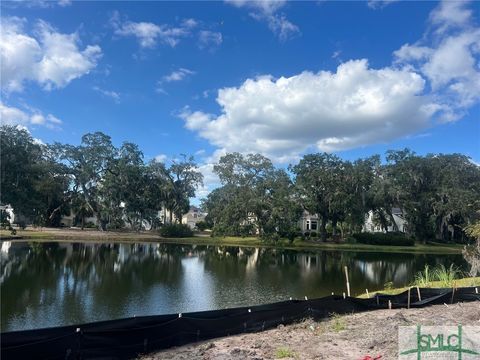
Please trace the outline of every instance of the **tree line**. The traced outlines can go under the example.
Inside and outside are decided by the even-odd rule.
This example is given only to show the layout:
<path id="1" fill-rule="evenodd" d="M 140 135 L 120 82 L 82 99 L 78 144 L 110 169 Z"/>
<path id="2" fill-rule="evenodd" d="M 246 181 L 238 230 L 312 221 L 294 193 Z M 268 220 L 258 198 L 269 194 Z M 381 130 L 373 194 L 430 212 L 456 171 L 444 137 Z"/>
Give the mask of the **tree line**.
<path id="1" fill-rule="evenodd" d="M 386 162 L 382 163 L 379 155 L 353 161 L 346 161 L 333 154 L 321 153 L 304 155 L 297 164 L 288 166 L 288 170 L 275 168 L 270 159 L 258 154 L 243 155 L 236 153 L 224 155 L 214 167 L 214 172 L 219 176 L 222 186 L 214 190 L 203 200 L 202 205 L 207 214 L 207 221 L 216 234 L 242 236 L 254 233 L 266 238 L 286 237 L 292 239 L 299 234 L 298 222 L 304 210 L 319 217 L 319 237 L 324 242 L 328 237 L 337 238 L 360 232 L 365 221 L 365 215 L 372 210 L 374 221 L 386 231 L 390 225 L 397 231 L 391 208 L 401 208 L 407 224 L 407 233 L 421 241 L 464 242 L 468 241 L 464 228 L 478 219 L 480 206 L 480 167 L 472 163 L 467 156 L 459 154 L 431 154 L 420 156 L 408 149 L 398 151 L 386 151 Z"/>
<path id="2" fill-rule="evenodd" d="M 12 126 L 5 125 L 0 128 L 1 154 L 1 204 L 10 204 L 14 209 L 16 217 L 29 219 L 33 224 L 45 226 L 59 226 L 62 215 L 68 215 L 72 210 L 83 227 L 85 218 L 91 216 L 96 217 L 99 228 L 103 230 L 121 228 L 128 224 L 131 229 L 141 230 L 144 220 L 155 226 L 162 222 L 172 222 L 174 218 L 180 219 L 189 208 L 189 199 L 195 196 L 195 189 L 202 184 L 203 178 L 193 157 L 183 156 L 168 167 L 163 163 L 152 161 L 145 163 L 143 154 L 135 143 L 125 142 L 119 147 L 114 146 L 110 137 L 100 132 L 84 134 L 78 146 L 58 143 L 44 144 L 35 141 L 27 130 Z M 168 210 L 169 219 L 158 219 L 158 212 L 162 209 Z"/>
<path id="3" fill-rule="evenodd" d="M 216 235 L 246 236 L 255 234 L 268 239 L 283 237 L 292 239 L 299 234 L 298 222 L 304 211 L 319 216 L 319 236 L 321 240 L 343 238 L 361 231 L 367 213 L 372 210 L 375 223 L 387 231 L 390 225 L 394 227 L 392 208 L 402 209 L 407 225 L 407 232 L 423 242 L 428 240 L 466 242 L 468 238 L 464 231 L 465 227 L 478 220 L 480 205 L 480 167 L 472 163 L 467 156 L 460 154 L 431 154 L 421 156 L 408 149 L 387 151 L 384 163 L 379 155 L 353 161 L 344 160 L 334 154 L 322 153 L 304 155 L 298 162 L 285 169 L 275 167 L 270 159 L 259 154 L 230 153 L 221 157 L 213 167 L 222 184 L 202 200 L 202 208 L 207 214 L 206 222 Z M 15 213 L 29 219 L 34 224 L 48 226 L 60 226 L 61 216 L 73 212 L 81 226 L 87 216 L 94 216 L 102 230 L 122 228 L 126 225 L 139 231 L 146 220 L 155 227 L 181 218 L 190 206 L 189 200 L 204 180 L 193 157 L 184 156 L 168 165 L 155 161 L 145 162 L 143 154 L 136 144 L 125 142 L 119 147 L 114 146 L 110 137 L 100 132 L 90 133 L 83 136 L 79 145 L 57 143 L 43 144 L 34 140 L 26 129 L 5 125 L 0 128 L 1 154 L 0 174 L 1 182 L 0 203 L 13 205 Z M 157 217 L 161 209 L 168 209 L 168 218 Z"/>

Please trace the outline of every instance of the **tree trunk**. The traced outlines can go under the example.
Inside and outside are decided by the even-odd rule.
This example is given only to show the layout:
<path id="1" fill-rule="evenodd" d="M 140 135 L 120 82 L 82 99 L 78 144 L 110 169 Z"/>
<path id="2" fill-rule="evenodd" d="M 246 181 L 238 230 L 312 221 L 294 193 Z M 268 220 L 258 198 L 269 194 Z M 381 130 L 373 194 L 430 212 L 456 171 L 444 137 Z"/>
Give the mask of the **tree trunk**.
<path id="1" fill-rule="evenodd" d="M 320 231 L 321 239 L 322 242 L 326 242 L 327 238 L 327 236 L 326 225 L 328 220 L 326 216 L 324 215 L 322 215 L 322 219 L 320 227 Z"/>
<path id="2" fill-rule="evenodd" d="M 85 222 L 85 215 L 82 215 L 81 226 L 81 230 L 84 230 Z"/>
<path id="3" fill-rule="evenodd" d="M 337 219 L 334 217 L 332 220 L 332 236 L 334 239 L 337 233 Z"/>
<path id="4" fill-rule="evenodd" d="M 392 225 L 393 230 L 394 232 L 398 232 L 399 230 L 397 225 L 395 221 L 392 213 L 391 210 L 386 210 L 387 213 L 390 218 Z"/>

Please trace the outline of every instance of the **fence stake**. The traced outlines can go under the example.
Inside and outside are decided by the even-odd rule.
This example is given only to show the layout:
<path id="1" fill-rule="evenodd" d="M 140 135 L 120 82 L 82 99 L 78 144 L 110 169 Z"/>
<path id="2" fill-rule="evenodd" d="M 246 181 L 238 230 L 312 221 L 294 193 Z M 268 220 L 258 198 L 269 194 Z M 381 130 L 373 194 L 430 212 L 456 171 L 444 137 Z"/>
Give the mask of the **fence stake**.
<path id="1" fill-rule="evenodd" d="M 345 292 L 343 292 L 343 293 L 343 297 L 345 300 L 346 296 Z"/>
<path id="2" fill-rule="evenodd" d="M 390 310 L 392 309 L 392 305 L 391 300 L 388 300 L 388 306 Z"/>
<path id="3" fill-rule="evenodd" d="M 478 288 L 476 286 L 475 291 L 477 295 L 478 293 Z"/>
<path id="4" fill-rule="evenodd" d="M 366 289 L 367 298 L 370 298 L 368 289 Z"/>
<path id="5" fill-rule="evenodd" d="M 422 301 L 421 296 L 420 290 L 418 286 L 416 287 L 417 289 L 418 297 L 419 301 Z"/>
<path id="6" fill-rule="evenodd" d="M 410 303 L 411 299 L 410 300 L 411 291 L 411 287 L 409 287 L 408 290 L 408 296 L 407 305 L 407 309 L 411 308 L 410 307 Z"/>
<path id="7" fill-rule="evenodd" d="M 305 296 L 305 300 L 308 300 L 307 296 Z"/>
<path id="8" fill-rule="evenodd" d="M 376 295 L 376 300 L 378 306 L 379 304 L 379 299 L 378 295 Z"/>
<path id="9" fill-rule="evenodd" d="M 347 289 L 347 293 L 350 298 L 351 295 L 350 290 L 350 286 L 348 274 L 348 267 L 346 266 L 343 268 L 345 269 L 346 283 Z"/>
<path id="10" fill-rule="evenodd" d="M 454 281 L 452 289 L 451 304 L 453 304 L 455 291 L 455 283 Z"/>

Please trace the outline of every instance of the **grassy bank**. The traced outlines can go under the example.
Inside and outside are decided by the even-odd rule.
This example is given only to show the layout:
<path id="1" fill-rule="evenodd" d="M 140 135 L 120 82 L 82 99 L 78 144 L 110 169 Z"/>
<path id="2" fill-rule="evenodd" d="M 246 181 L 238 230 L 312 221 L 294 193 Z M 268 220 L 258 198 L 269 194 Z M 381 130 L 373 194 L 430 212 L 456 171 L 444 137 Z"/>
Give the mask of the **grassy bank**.
<path id="1" fill-rule="evenodd" d="M 467 278 L 456 279 L 451 283 L 456 287 L 465 287 L 480 286 L 480 277 L 469 277 Z M 409 287 L 401 287 L 403 288 L 385 289 L 374 292 L 369 293 L 370 297 L 371 297 L 378 293 L 386 294 L 391 295 L 395 295 L 407 291 Z M 432 281 L 427 284 L 427 286 L 423 286 L 421 287 L 438 288 L 446 288 L 444 282 L 440 281 Z M 367 298 L 367 294 L 365 293 L 357 297 L 361 298 Z M 448 286 L 449 289 L 453 286 Z"/>
<path id="2" fill-rule="evenodd" d="M 300 239 L 290 242 L 286 239 L 281 239 L 275 242 L 262 240 L 257 237 L 220 237 L 200 236 L 185 238 L 163 238 L 157 234 L 146 232 L 139 233 L 127 232 L 105 232 L 89 229 L 82 230 L 78 229 L 69 229 L 40 228 L 34 229 L 18 230 L 16 236 L 11 236 L 9 231 L 1 230 L 0 235 L 2 239 L 7 240 L 16 239 L 46 241 L 46 240 L 59 241 L 65 240 L 74 241 L 94 241 L 123 242 L 157 242 L 183 244 L 190 244 L 232 246 L 265 247 L 304 250 L 332 250 L 378 252 L 411 253 L 452 254 L 460 254 L 464 246 L 456 244 L 436 244 L 434 243 L 425 245 L 417 243 L 415 246 L 389 246 L 342 243 L 324 243 L 313 241 L 305 241 Z"/>

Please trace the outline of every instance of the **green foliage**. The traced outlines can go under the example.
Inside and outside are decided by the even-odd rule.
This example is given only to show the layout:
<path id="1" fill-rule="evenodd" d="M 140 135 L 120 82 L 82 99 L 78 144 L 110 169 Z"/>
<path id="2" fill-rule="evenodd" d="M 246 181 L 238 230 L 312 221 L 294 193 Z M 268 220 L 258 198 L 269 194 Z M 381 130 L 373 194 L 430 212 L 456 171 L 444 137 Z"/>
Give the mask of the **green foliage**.
<path id="1" fill-rule="evenodd" d="M 10 219 L 10 215 L 7 211 L 3 210 L 0 210 L 0 228 L 4 230 L 7 229 L 11 231 L 11 235 L 15 235 L 16 233 L 16 229 L 15 229 L 11 226 Z"/>
<path id="2" fill-rule="evenodd" d="M 470 266 L 470 270 L 469 272 L 470 276 L 477 276 L 480 272 L 480 220 L 469 226 L 465 230 L 467 234 L 475 239 L 473 244 L 469 246 L 465 246 L 463 253 L 464 258 L 468 262 Z"/>
<path id="3" fill-rule="evenodd" d="M 209 224 L 207 222 L 203 221 L 200 221 L 196 223 L 196 227 L 199 231 L 203 231 L 207 229 L 209 229 Z"/>
<path id="4" fill-rule="evenodd" d="M 426 264 L 423 271 L 419 272 L 415 275 L 414 285 L 421 287 L 431 287 L 432 283 L 436 282 L 442 287 L 450 287 L 454 286 L 455 280 L 462 278 L 463 274 L 459 269 L 452 264 L 448 269 L 442 264 L 432 269 Z"/>
<path id="5" fill-rule="evenodd" d="M 214 169 L 222 182 L 223 186 L 212 191 L 202 203 L 202 207 L 208 214 L 206 220 L 214 225 L 213 230 L 214 234 L 221 236 L 231 235 L 236 236 L 242 236 L 259 235 L 262 239 L 273 240 L 280 236 L 289 238 L 293 241 L 297 227 L 297 223 L 302 211 L 300 205 L 295 200 L 292 181 L 284 170 L 276 170 L 270 160 L 258 154 L 243 155 L 238 153 L 232 153 L 222 157 Z"/>
<path id="6" fill-rule="evenodd" d="M 287 347 L 280 347 L 282 348 L 278 348 L 275 352 L 275 358 L 281 359 L 286 358 L 294 358 L 296 357 L 296 353 Z"/>
<path id="7" fill-rule="evenodd" d="M 219 176 L 222 186 L 212 191 L 202 202 L 208 226 L 216 235 L 259 236 L 264 239 L 289 238 L 291 242 L 298 233 L 298 221 L 304 210 L 317 215 L 320 221 L 318 229 L 309 233 L 307 237 L 338 241 L 361 231 L 366 212 L 373 211 L 373 222 L 385 229 L 392 225 L 395 231 L 404 230 L 419 241 L 458 242 L 467 244 L 474 238 L 480 238 L 479 215 L 476 211 L 480 208 L 480 168 L 462 154 L 431 154 L 420 156 L 407 149 L 399 151 L 387 151 L 386 164 L 382 164 L 378 155 L 351 162 L 327 153 L 307 154 L 296 164 L 289 167 L 291 173 L 275 167 L 269 159 L 259 154 L 225 154 L 214 167 L 215 173 Z M 57 143 L 46 145 L 38 144 L 27 131 L 14 126 L 2 125 L 0 129 L 0 204 L 13 206 L 18 221 L 49 226 L 59 226 L 62 216 L 72 212 L 76 215 L 75 224 L 84 227 L 85 217 L 95 216 L 100 229 L 127 227 L 139 231 L 150 226 L 157 227 L 160 222 L 157 217 L 159 210 L 166 208 L 161 223 L 177 222 L 189 208 L 189 199 L 195 196 L 195 191 L 204 181 L 194 158 L 183 155 L 168 166 L 158 162 L 145 163 L 138 145 L 126 142 L 119 147 L 114 146 L 110 137 L 100 132 L 84 134 L 79 145 Z M 355 235 L 355 241 L 362 243 L 400 245 L 412 244 L 412 240 L 395 235 Z M 472 271 L 480 272 L 480 243 L 465 250 L 465 258 L 472 264 Z M 401 208 L 407 229 L 395 229 L 392 207 Z"/>
<path id="8" fill-rule="evenodd" d="M 389 281 L 391 282 L 386 282 L 384 285 L 384 289 L 388 290 L 393 289 L 394 284 L 392 283 L 394 282 Z"/>
<path id="9" fill-rule="evenodd" d="M 331 329 L 335 332 L 339 332 L 345 330 L 346 330 L 346 324 L 345 319 L 343 316 L 336 313 L 331 313 L 330 315 L 330 319 Z"/>
<path id="10" fill-rule="evenodd" d="M 169 224 L 165 225 L 160 228 L 160 233 L 162 237 L 176 238 L 189 237 L 193 236 L 193 232 L 188 225 L 184 224 L 179 224 L 175 223 L 173 224 Z"/>
<path id="11" fill-rule="evenodd" d="M 435 281 L 439 281 L 440 282 L 442 287 L 450 287 L 454 285 L 454 281 L 457 279 L 461 278 L 463 274 L 462 273 L 454 264 L 451 264 L 449 268 L 447 268 L 442 264 L 440 265 L 434 269 L 434 277 Z"/>
<path id="12" fill-rule="evenodd" d="M 409 237 L 402 233 L 371 233 L 365 232 L 363 233 L 358 233 L 351 235 L 357 243 L 373 245 L 379 245 L 402 246 L 414 246 L 415 242 L 413 238 Z"/>

